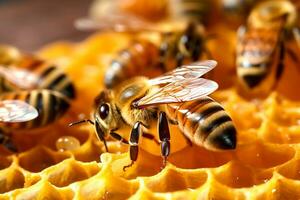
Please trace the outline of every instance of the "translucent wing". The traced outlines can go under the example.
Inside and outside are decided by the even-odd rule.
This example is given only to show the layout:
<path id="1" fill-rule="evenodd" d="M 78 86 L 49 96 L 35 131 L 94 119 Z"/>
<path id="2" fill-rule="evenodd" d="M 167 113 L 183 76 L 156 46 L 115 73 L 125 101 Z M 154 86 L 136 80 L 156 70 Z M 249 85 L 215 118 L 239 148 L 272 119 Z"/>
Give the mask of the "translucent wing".
<path id="1" fill-rule="evenodd" d="M 37 75 L 26 70 L 17 68 L 0 66 L 0 76 L 2 76 L 7 80 L 22 89 L 29 89 L 33 88 L 38 85 L 39 79 L 39 78 Z"/>
<path id="2" fill-rule="evenodd" d="M 1 101 L 0 102 L 0 122 L 22 122 L 29 121 L 37 117 L 38 115 L 38 111 L 32 106 L 22 101 L 18 100 L 3 100 Z"/>
<path id="3" fill-rule="evenodd" d="M 90 31 L 95 30 L 106 31 L 127 32 L 151 31 L 155 31 L 153 24 L 137 17 L 136 16 L 124 13 L 118 13 L 114 14 L 108 14 L 94 19 L 92 18 L 81 18 L 76 20 L 75 23 L 75 27 L 79 30 L 83 30 Z"/>
<path id="4" fill-rule="evenodd" d="M 190 101 L 195 100 L 208 95 L 214 91 L 218 88 L 218 84 L 213 81 L 201 78 L 189 78 L 187 79 L 183 79 L 172 82 L 166 85 L 153 94 L 149 94 L 145 96 L 141 99 L 135 102 L 134 106 L 141 108 L 143 107 L 150 106 L 156 104 L 163 104 L 176 103 Z"/>
<path id="5" fill-rule="evenodd" d="M 214 68 L 217 64 L 217 62 L 213 60 L 205 60 L 207 61 L 202 61 L 193 63 L 189 65 L 184 65 L 181 67 L 177 68 L 174 70 L 166 73 L 156 78 L 149 80 L 149 84 L 154 85 L 158 85 L 170 83 L 179 81 L 185 79 L 198 78 L 200 77 Z"/>

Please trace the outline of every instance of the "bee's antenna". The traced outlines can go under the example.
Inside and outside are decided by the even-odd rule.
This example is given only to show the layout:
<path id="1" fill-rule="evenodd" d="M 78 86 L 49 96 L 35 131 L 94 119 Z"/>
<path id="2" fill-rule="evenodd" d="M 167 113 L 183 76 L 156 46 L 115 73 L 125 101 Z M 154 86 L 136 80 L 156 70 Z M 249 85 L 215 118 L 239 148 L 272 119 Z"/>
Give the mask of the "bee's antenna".
<path id="1" fill-rule="evenodd" d="M 87 123 L 87 122 L 93 125 L 94 125 L 94 122 L 92 120 L 88 119 L 84 119 L 82 120 L 70 123 L 69 126 L 70 127 L 76 125 L 78 125 L 82 123 Z"/>

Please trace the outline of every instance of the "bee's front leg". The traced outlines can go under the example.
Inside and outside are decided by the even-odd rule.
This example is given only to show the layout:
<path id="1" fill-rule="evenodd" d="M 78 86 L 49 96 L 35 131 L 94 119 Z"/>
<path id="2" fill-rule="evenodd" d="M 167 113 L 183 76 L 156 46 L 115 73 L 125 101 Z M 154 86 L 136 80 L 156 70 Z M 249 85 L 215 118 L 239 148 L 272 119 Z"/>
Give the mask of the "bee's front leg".
<path id="1" fill-rule="evenodd" d="M 169 157 L 170 151 L 170 133 L 168 124 L 168 120 L 165 112 L 160 112 L 159 115 L 158 124 L 158 128 L 159 138 L 161 142 L 161 154 L 163 158 L 163 167 L 165 167 L 167 160 L 168 155 Z"/>
<path id="2" fill-rule="evenodd" d="M 142 123 L 140 122 L 136 122 L 133 127 L 130 136 L 129 144 L 130 146 L 130 150 L 129 150 L 131 162 L 130 164 L 123 167 L 123 171 L 127 170 L 125 169 L 132 166 L 137 159 L 138 155 L 138 145 L 140 136 L 142 136 L 142 126 L 141 128 Z"/>

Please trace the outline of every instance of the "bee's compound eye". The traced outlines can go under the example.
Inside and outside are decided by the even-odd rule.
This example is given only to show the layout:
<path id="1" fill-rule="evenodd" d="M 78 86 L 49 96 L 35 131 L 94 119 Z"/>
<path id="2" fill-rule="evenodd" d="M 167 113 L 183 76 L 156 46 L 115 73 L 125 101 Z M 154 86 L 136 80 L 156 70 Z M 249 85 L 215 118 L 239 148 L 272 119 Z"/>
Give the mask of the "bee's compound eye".
<path id="1" fill-rule="evenodd" d="M 109 108 L 108 104 L 104 103 L 106 104 L 102 104 L 99 109 L 99 112 L 101 119 L 104 119 L 108 116 L 109 112 Z"/>

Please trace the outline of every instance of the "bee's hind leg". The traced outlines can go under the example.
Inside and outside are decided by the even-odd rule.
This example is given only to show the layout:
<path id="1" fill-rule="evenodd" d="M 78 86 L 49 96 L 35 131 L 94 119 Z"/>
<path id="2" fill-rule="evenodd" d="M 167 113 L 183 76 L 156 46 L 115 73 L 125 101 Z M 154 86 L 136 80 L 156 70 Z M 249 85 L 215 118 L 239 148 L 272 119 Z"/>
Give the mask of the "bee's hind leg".
<path id="1" fill-rule="evenodd" d="M 137 159 L 138 155 L 138 145 L 140 136 L 142 136 L 142 126 L 141 128 L 142 123 L 140 122 L 136 122 L 133 127 L 131 131 L 129 143 L 130 147 L 129 151 L 131 162 L 130 164 L 123 167 L 123 171 L 127 170 L 125 169 L 131 167 Z"/>
<path id="2" fill-rule="evenodd" d="M 119 134 L 115 132 L 110 132 L 110 136 L 115 139 L 121 142 L 121 143 L 128 144 L 129 144 L 129 142 Z"/>
<path id="3" fill-rule="evenodd" d="M 161 143 L 154 137 L 155 136 L 150 133 L 144 132 L 143 132 L 142 136 L 147 139 L 152 140 L 158 145 Z"/>
<path id="4" fill-rule="evenodd" d="M 165 167 L 166 165 L 168 155 L 169 157 L 170 151 L 170 133 L 168 124 L 168 120 L 165 112 L 160 112 L 159 115 L 158 124 L 158 128 L 159 138 L 161 142 L 161 154 L 163 158 L 163 166 L 161 167 Z"/>

